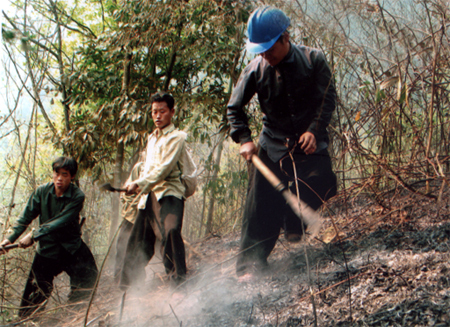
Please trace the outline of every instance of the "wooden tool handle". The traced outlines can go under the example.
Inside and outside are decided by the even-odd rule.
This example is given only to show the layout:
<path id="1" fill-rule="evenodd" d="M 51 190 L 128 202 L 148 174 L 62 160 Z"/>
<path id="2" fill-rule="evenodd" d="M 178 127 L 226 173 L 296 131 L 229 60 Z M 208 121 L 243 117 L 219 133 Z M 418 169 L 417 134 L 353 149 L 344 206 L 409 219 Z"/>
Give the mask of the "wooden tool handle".
<path id="1" fill-rule="evenodd" d="M 285 199 L 287 203 L 291 208 L 296 215 L 306 224 L 311 235 L 316 236 L 318 233 L 322 224 L 322 219 L 320 215 L 303 201 L 295 196 L 281 181 L 261 160 L 258 156 L 252 154 L 252 162 L 255 166 L 276 190 L 280 192 Z"/>
<path id="2" fill-rule="evenodd" d="M 4 249 L 7 250 L 16 248 L 20 247 L 19 246 L 18 242 L 17 244 L 11 244 L 3 246 Z"/>
<path id="3" fill-rule="evenodd" d="M 252 162 L 255 166 L 274 188 L 278 189 L 282 184 L 280 180 L 261 160 L 257 155 L 252 155 Z"/>

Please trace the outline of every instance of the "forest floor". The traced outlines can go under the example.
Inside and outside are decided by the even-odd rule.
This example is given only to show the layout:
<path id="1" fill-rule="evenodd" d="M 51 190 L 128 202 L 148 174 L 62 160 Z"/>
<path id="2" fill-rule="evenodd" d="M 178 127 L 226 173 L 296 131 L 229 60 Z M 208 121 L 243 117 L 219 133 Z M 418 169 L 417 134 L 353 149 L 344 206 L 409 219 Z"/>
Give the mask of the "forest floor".
<path id="1" fill-rule="evenodd" d="M 124 298 L 108 273 L 104 272 L 93 302 L 86 317 L 86 307 L 76 310 L 70 307 L 54 306 L 35 318 L 19 324 L 23 326 L 84 326 L 107 327 L 119 326 L 186 327 L 262 326 L 267 327 L 330 326 L 450 326 L 450 194 L 446 192 L 440 202 L 410 193 L 401 195 L 389 194 L 383 197 L 383 207 L 371 199 L 361 198 L 352 202 L 335 200 L 329 207 L 321 233 L 316 239 L 295 244 L 286 242 L 282 234 L 269 259 L 269 269 L 256 278 L 245 282 L 238 281 L 235 271 L 235 261 L 239 246 L 239 233 L 213 237 L 188 246 L 189 279 L 179 287 L 170 286 L 164 275 L 160 259 L 156 258 L 147 266 L 147 282 L 137 290 L 129 291 Z M 339 237 L 335 232 L 333 223 L 339 230 Z"/>

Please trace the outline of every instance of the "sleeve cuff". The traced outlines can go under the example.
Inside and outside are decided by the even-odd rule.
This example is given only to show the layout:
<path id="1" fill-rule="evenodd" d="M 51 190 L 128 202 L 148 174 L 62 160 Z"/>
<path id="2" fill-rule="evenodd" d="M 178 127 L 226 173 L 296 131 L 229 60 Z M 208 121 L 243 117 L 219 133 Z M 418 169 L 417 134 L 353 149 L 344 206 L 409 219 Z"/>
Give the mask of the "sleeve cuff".
<path id="1" fill-rule="evenodd" d="M 245 143 L 252 142 L 253 142 L 251 135 L 251 133 L 246 131 L 247 132 L 243 132 L 240 136 L 239 134 L 239 142 L 241 145 Z"/>
<path id="2" fill-rule="evenodd" d="M 316 141 L 317 141 L 319 134 L 320 134 L 317 129 L 317 125 L 314 121 L 307 130 L 309 132 L 313 134 L 316 139 Z"/>
<path id="3" fill-rule="evenodd" d="M 17 239 L 18 238 L 13 236 L 15 235 L 11 235 L 5 238 L 8 239 L 11 243 L 12 245 Z"/>
<path id="4" fill-rule="evenodd" d="M 45 235 L 45 232 L 47 228 L 45 227 L 39 227 L 41 228 L 34 229 L 32 232 L 32 236 L 33 240 L 37 240 L 44 235 Z"/>

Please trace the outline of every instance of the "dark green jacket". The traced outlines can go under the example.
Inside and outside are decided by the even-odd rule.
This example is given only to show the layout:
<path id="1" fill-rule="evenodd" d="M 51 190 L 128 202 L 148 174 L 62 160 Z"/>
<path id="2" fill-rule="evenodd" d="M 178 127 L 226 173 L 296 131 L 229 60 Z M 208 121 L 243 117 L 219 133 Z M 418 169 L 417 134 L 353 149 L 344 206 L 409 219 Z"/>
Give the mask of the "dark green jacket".
<path id="1" fill-rule="evenodd" d="M 54 185 L 52 182 L 39 186 L 31 196 L 24 211 L 17 221 L 13 228 L 13 232 L 8 238 L 12 243 L 16 241 L 34 219 L 39 216 L 39 227 L 33 233 L 34 240 L 39 242 L 37 252 L 41 255 L 48 258 L 58 259 L 61 254 L 66 253 L 64 250 L 72 254 L 81 246 L 81 240 L 80 221 L 79 216 L 84 204 L 85 196 L 83 192 L 75 185 L 71 183 L 69 187 L 61 197 L 56 197 Z"/>

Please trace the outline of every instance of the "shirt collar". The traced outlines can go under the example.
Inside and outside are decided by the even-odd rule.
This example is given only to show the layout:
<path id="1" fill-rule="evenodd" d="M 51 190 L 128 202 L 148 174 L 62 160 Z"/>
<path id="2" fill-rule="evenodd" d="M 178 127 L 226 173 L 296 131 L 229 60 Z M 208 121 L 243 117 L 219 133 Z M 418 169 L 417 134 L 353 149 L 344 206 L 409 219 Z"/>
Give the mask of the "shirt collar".
<path id="1" fill-rule="evenodd" d="M 169 125 L 162 129 L 162 133 L 161 135 L 157 135 L 157 129 L 153 132 L 152 132 L 151 136 L 160 137 L 158 136 L 166 135 L 176 129 L 173 123 L 170 123 Z"/>
<path id="2" fill-rule="evenodd" d="M 73 187 L 73 185 L 74 184 L 70 183 L 68 188 L 67 189 L 60 198 L 66 197 L 68 198 L 72 197 Z M 52 182 L 53 186 L 50 191 L 50 193 L 56 197 L 54 182 L 53 184 Z"/>
<path id="3" fill-rule="evenodd" d="M 292 63 L 294 61 L 294 57 L 293 53 L 294 53 L 293 45 L 289 40 L 290 46 L 289 50 L 287 54 L 281 61 L 278 65 L 280 64 L 287 63 Z"/>

